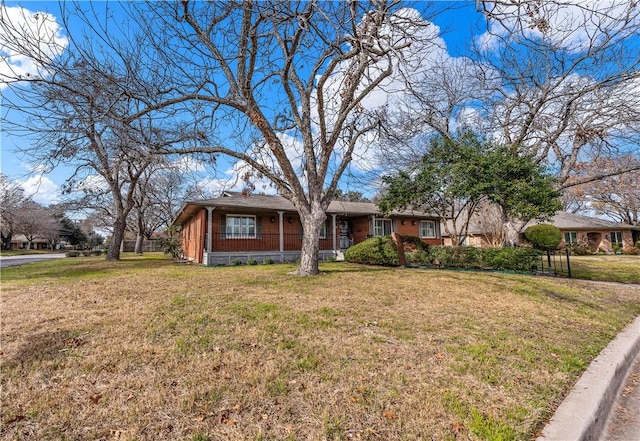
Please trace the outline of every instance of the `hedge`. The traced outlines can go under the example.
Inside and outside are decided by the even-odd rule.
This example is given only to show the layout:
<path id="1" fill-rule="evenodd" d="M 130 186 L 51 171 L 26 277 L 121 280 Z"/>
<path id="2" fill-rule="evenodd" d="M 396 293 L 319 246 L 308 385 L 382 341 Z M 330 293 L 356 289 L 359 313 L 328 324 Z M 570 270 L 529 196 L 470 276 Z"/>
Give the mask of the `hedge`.
<path id="1" fill-rule="evenodd" d="M 417 246 L 415 250 L 404 252 L 409 266 L 421 266 L 488 269 L 530 272 L 537 270 L 540 260 L 541 252 L 535 249 L 515 247 L 511 248 L 487 248 L 431 246 L 424 249 Z M 374 265 L 391 266 L 399 266 L 397 250 L 392 240 L 389 236 L 372 238 L 351 247 L 345 253 L 345 258 L 348 262 Z"/>
<path id="2" fill-rule="evenodd" d="M 345 253 L 345 260 L 349 262 L 363 264 L 387 266 L 399 266 L 399 261 L 398 252 L 390 236 L 376 237 L 367 239 L 364 241 L 348 248 Z"/>

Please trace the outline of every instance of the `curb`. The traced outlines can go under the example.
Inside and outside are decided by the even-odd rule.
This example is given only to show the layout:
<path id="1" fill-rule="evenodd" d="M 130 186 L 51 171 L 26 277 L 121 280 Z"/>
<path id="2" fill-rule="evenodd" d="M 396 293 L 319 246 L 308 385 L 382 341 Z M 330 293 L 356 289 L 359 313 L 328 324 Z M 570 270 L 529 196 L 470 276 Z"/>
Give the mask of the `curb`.
<path id="1" fill-rule="evenodd" d="M 620 389 L 623 385 L 629 371 L 640 351 L 640 315 L 618 335 L 593 361 L 574 386 L 569 394 L 561 404 L 536 441 L 597 441 L 601 436 Z"/>

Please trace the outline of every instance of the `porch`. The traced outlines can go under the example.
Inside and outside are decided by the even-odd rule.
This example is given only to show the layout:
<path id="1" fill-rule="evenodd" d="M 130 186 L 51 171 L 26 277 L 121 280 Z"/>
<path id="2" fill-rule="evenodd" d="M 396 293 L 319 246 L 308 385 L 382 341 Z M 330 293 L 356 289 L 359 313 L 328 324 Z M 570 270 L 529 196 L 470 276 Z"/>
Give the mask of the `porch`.
<path id="1" fill-rule="evenodd" d="M 236 235 L 222 233 L 212 235 L 212 251 L 203 251 L 203 265 L 227 265 L 236 260 L 244 264 L 251 259 L 261 263 L 268 259 L 280 263 L 297 261 L 301 258 L 302 238 L 300 234 L 258 234 L 254 236 Z M 343 250 L 334 246 L 333 238 L 320 238 L 320 249 L 319 256 L 320 260 L 340 260 L 344 258 Z"/>

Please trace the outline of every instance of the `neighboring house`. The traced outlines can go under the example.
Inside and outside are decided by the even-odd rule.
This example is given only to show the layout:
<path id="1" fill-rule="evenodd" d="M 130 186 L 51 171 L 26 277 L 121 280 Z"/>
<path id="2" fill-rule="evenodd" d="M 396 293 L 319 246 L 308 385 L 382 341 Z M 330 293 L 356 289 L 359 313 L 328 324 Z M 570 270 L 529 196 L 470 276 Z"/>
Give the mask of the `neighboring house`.
<path id="1" fill-rule="evenodd" d="M 600 250 L 609 253 L 613 252 L 614 244 L 622 249 L 634 246 L 632 232 L 640 228 L 631 225 L 618 223 L 602 219 L 565 212 L 559 212 L 547 222 L 541 222 L 531 221 L 522 228 L 522 232 L 530 225 L 541 223 L 551 223 L 563 232 L 563 241 L 560 246 L 572 246 L 579 243 L 587 244 L 592 252 L 596 253 Z M 483 216 L 476 216 L 471 221 L 466 235 L 462 240 L 463 245 L 482 247 L 489 247 L 494 234 L 495 226 L 495 221 L 483 223 Z M 443 241 L 445 245 L 451 245 L 451 240 L 445 232 L 443 227 Z"/>
<path id="2" fill-rule="evenodd" d="M 613 247 L 617 245 L 621 249 L 629 248 L 634 246 L 632 231 L 640 229 L 640 227 L 635 226 L 566 212 L 560 212 L 551 218 L 549 223 L 551 223 L 562 231 L 563 235 L 563 241 L 561 245 L 571 246 L 581 243 L 587 244 L 592 252 L 595 253 L 601 250 L 608 253 L 613 252 Z M 538 222 L 531 222 L 527 225 L 532 225 Z"/>
<path id="3" fill-rule="evenodd" d="M 246 193 L 226 192 L 220 198 L 187 202 L 174 221 L 174 225 L 181 228 L 183 254 L 188 260 L 207 265 L 226 264 L 236 259 L 244 262 L 250 258 L 260 262 L 267 258 L 277 261 L 294 261 L 300 258 L 302 241 L 302 226 L 296 210 L 290 202 L 280 196 L 258 195 Z M 372 203 L 332 201 L 326 213 L 327 217 L 320 234 L 320 258 L 341 258 L 345 249 L 370 237 L 389 235 L 392 231 L 405 235 L 419 236 L 426 244 L 441 244 L 441 237 L 437 217 L 422 213 L 394 211 L 389 217 L 382 217 L 376 205 Z"/>
<path id="4" fill-rule="evenodd" d="M 25 235 L 20 234 L 12 236 L 11 245 L 11 249 L 16 250 L 25 250 L 29 249 L 29 242 Z M 36 238 L 32 241 L 30 249 L 35 250 L 46 250 L 51 248 L 47 240 L 42 238 Z"/>

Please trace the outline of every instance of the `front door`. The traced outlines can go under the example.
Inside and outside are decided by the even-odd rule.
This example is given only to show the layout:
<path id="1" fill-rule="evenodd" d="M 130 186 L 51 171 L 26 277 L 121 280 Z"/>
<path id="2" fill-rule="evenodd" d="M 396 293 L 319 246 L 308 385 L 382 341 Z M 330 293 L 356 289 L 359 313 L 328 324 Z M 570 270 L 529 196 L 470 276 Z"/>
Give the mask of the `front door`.
<path id="1" fill-rule="evenodd" d="M 348 248 L 351 246 L 350 233 L 350 228 L 348 220 L 341 220 L 339 223 L 339 248 L 343 250 Z"/>

